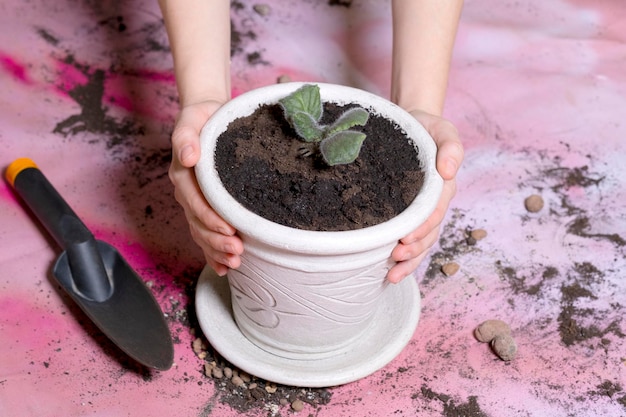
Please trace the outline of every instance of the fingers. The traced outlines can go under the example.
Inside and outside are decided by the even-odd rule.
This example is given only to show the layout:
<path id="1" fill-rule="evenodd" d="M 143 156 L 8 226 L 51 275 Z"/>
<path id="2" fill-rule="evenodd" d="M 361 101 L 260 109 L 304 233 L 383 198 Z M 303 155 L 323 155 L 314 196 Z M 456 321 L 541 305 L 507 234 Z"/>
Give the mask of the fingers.
<path id="1" fill-rule="evenodd" d="M 199 137 L 201 129 L 210 117 L 221 104 L 216 102 L 205 102 L 200 104 L 185 107 L 181 110 L 177 118 L 174 129 L 172 133 L 172 147 L 173 155 L 182 166 L 188 168 L 195 166 L 200 157 L 200 148 Z"/>
<path id="2" fill-rule="evenodd" d="M 225 275 L 229 268 L 238 268 L 241 264 L 240 256 L 244 250 L 242 241 L 235 233 L 234 229 L 216 214 L 205 201 L 206 207 L 200 210 L 204 220 L 197 216 L 193 209 L 185 210 L 185 214 L 188 220 L 190 233 L 194 241 L 201 249 L 208 264 L 220 275 Z M 225 230 L 229 233 L 221 232 Z"/>
<path id="3" fill-rule="evenodd" d="M 426 221 L 417 229 L 402 239 L 401 239 L 392 252 L 391 256 L 394 261 L 399 262 L 387 273 L 387 278 L 390 282 L 395 283 L 399 282 L 414 271 L 426 256 L 431 247 L 435 245 L 438 239 L 440 230 L 440 226 L 448 209 L 449 204 L 456 191 L 456 183 L 454 179 L 449 181 L 445 181 L 441 197 L 436 208 Z"/>
<path id="4" fill-rule="evenodd" d="M 437 146 L 437 170 L 444 180 L 450 180 L 454 178 L 460 167 L 464 158 L 464 151 L 458 131 L 454 125 L 449 121 L 443 118 L 419 111 L 410 112 L 426 129 L 433 138 Z"/>
<path id="5" fill-rule="evenodd" d="M 444 180 L 450 180 L 455 177 L 462 162 L 464 157 L 464 150 L 457 133 L 455 136 L 451 131 L 449 136 L 439 136 L 439 141 L 436 140 L 438 148 L 437 157 L 437 170 Z"/>
<path id="6" fill-rule="evenodd" d="M 189 107 L 181 110 L 172 133 L 172 149 L 173 155 L 181 166 L 188 168 L 195 166 L 199 159 L 200 155 L 199 135 L 203 125 L 208 120 L 209 116 L 208 112 L 196 107 Z"/>
<path id="7" fill-rule="evenodd" d="M 444 180 L 442 193 L 435 209 L 426 221 L 415 230 L 401 240 L 392 252 L 391 257 L 398 263 L 387 273 L 387 279 L 393 283 L 399 282 L 414 271 L 427 254 L 429 250 L 437 241 L 441 224 L 447 212 L 450 202 L 456 193 L 456 184 L 455 177 L 464 157 L 464 152 L 457 129 L 452 123 L 442 118 L 419 111 L 410 112 L 419 120 L 433 138 L 437 146 L 437 170 Z"/>
<path id="8" fill-rule="evenodd" d="M 390 283 L 396 284 L 400 282 L 414 271 L 427 255 L 427 252 L 424 252 L 423 254 L 409 261 L 402 262 L 398 263 L 388 271 L 386 278 Z"/>
<path id="9" fill-rule="evenodd" d="M 223 275 L 227 272 L 228 268 L 239 268 L 241 261 L 239 255 L 243 254 L 243 245 L 241 239 L 236 234 L 236 229 L 222 219 L 210 206 L 201 193 L 191 169 L 181 167 L 177 169 L 174 163 L 170 169 L 170 177 L 175 185 L 175 198 L 183 208 L 188 222 L 191 235 L 194 241 L 202 250 L 207 262 L 218 274 Z"/>
<path id="10" fill-rule="evenodd" d="M 398 283 L 413 272 L 423 260 L 432 246 L 437 242 L 439 235 L 439 227 L 435 227 L 423 238 L 407 245 L 401 243 L 395 247 L 392 253 L 392 258 L 398 262 L 395 266 L 391 268 L 387 274 L 387 280 L 393 283 Z"/>
<path id="11" fill-rule="evenodd" d="M 186 169 L 178 179 L 175 194 L 177 200 L 190 214 L 194 218 L 207 229 L 213 232 L 229 236 L 234 236 L 237 230 L 218 215 L 207 202 L 199 187 L 192 170 Z"/>
<path id="12" fill-rule="evenodd" d="M 190 106 L 182 109 L 178 117 L 172 136 L 172 150 L 173 156 L 168 175 L 175 188 L 175 197 L 179 204 L 183 207 L 192 238 L 201 249 L 209 266 L 215 270 L 219 275 L 225 275 L 229 268 L 238 268 L 241 263 L 240 256 L 243 252 L 243 244 L 241 240 L 236 234 L 236 230 L 216 213 L 207 202 L 202 193 L 197 182 L 193 169 L 200 157 L 200 148 L 199 135 L 200 131 L 213 112 L 219 107 L 220 103 L 212 102 Z"/>
<path id="13" fill-rule="evenodd" d="M 225 275 L 229 268 L 236 269 L 241 265 L 241 260 L 240 256 L 243 252 L 243 245 L 238 236 L 225 236 L 221 234 L 210 231 L 200 222 L 196 219 L 190 219 L 190 231 L 193 239 L 202 250 L 207 262 L 215 271 L 219 275 Z"/>
<path id="14" fill-rule="evenodd" d="M 424 223 L 423 223 L 415 230 L 400 240 L 400 244 L 406 245 L 410 245 L 426 237 L 433 229 L 438 228 L 445 217 L 450 203 L 456 192 L 456 180 L 444 181 L 441 197 L 435 209 Z M 405 259 L 397 259 L 394 257 L 394 260 L 401 261 Z"/>
<path id="15" fill-rule="evenodd" d="M 177 163 L 186 168 L 190 168 L 196 165 L 200 157 L 199 132 L 192 128 L 191 126 L 184 125 L 175 128 L 172 134 L 172 152 Z"/>

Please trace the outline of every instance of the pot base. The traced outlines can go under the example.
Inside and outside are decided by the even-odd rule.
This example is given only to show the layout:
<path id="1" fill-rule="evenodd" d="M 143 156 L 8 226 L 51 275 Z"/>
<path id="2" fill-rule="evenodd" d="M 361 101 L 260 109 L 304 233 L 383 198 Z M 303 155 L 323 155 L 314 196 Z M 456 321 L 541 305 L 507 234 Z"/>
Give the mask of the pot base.
<path id="1" fill-rule="evenodd" d="M 307 387 L 324 387 L 340 385 L 358 380 L 382 368 L 397 356 L 412 338 L 419 319 L 420 311 L 420 295 L 416 280 L 408 278 L 388 289 L 385 293 L 368 333 L 352 348 L 338 355 L 323 359 L 309 360 L 286 359 L 267 352 L 250 342 L 241 332 L 235 322 L 232 312 L 230 291 L 227 278 L 218 276 L 208 265 L 201 274 L 196 289 L 196 312 L 201 329 L 213 347 L 227 360 L 247 373 L 272 382 L 288 385 Z"/>

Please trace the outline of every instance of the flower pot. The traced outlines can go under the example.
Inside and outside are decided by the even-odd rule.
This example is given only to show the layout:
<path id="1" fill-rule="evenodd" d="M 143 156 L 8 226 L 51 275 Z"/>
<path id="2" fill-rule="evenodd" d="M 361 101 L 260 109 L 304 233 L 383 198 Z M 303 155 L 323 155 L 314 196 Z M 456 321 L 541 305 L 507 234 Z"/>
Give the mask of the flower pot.
<path id="1" fill-rule="evenodd" d="M 349 87 L 319 83 L 322 101 L 340 104 L 356 103 L 393 121 L 402 128 L 415 143 L 424 174 L 424 184 L 414 201 L 398 216 L 381 224 L 357 230 L 328 232 L 300 230 L 272 222 L 248 210 L 226 191 L 215 168 L 214 156 L 217 139 L 232 120 L 251 114 L 262 104 L 274 103 L 300 87 L 302 83 L 285 83 L 253 90 L 230 101 L 216 112 L 201 132 L 201 158 L 196 167 L 196 175 L 204 196 L 217 213 L 236 228 L 244 244 L 241 268 L 228 272 L 228 287 L 208 269 L 199 282 L 196 300 L 200 324 L 212 345 L 227 359 L 248 372 L 273 381 L 294 385 L 315 386 L 335 385 L 360 378 L 382 367 L 396 356 L 412 337 L 419 317 L 419 291 L 414 279 L 408 278 L 398 285 L 389 284 L 384 277 L 393 264 L 390 255 L 398 240 L 422 224 L 436 207 L 443 183 L 435 168 L 436 146 L 424 128 L 410 115 L 392 103 L 373 94 Z"/>

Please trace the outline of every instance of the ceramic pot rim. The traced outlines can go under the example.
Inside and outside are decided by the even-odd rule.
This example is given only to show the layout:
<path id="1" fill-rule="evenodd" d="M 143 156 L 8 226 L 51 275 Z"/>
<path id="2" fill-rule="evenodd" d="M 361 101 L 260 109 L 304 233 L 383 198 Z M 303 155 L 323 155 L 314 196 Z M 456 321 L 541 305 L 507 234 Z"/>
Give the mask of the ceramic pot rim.
<path id="1" fill-rule="evenodd" d="M 290 251 L 322 255 L 354 253 L 387 245 L 400 239 L 422 224 L 435 209 L 443 187 L 443 181 L 436 170 L 436 146 L 432 138 L 415 118 L 395 104 L 374 94 L 351 87 L 325 83 L 313 83 L 319 85 L 322 100 L 343 104 L 355 102 L 367 109 L 394 120 L 415 142 L 420 150 L 419 156 L 425 175 L 422 190 L 411 204 L 397 216 L 385 222 L 362 229 L 345 231 L 313 231 L 297 229 L 272 222 L 248 210 L 229 194 L 220 180 L 214 164 L 214 152 L 218 137 L 235 118 L 249 115 L 262 104 L 275 103 L 306 83 L 292 82 L 263 87 L 249 91 L 231 100 L 218 109 L 203 128 L 200 135 L 201 157 L 195 168 L 196 177 L 206 199 L 219 215 L 236 228 L 242 237 Z"/>

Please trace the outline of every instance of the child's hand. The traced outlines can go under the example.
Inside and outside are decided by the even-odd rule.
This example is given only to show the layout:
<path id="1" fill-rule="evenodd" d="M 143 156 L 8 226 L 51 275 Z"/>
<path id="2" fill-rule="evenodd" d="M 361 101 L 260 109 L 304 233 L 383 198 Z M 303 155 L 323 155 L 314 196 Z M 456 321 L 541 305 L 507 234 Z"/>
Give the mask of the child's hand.
<path id="1" fill-rule="evenodd" d="M 439 235 L 440 225 L 445 215 L 451 200 L 456 192 L 455 176 L 463 160 L 464 152 L 457 130 L 453 124 L 445 119 L 423 112 L 414 111 L 410 113 L 423 125 L 433 138 L 437 146 L 437 169 L 444 181 L 443 190 L 436 209 L 426 221 L 414 231 L 399 241 L 392 253 L 392 258 L 398 263 L 387 273 L 387 279 L 393 283 L 399 282 L 414 271 L 427 254 L 429 249 L 436 243 Z"/>
<path id="2" fill-rule="evenodd" d="M 223 103 L 208 101 L 184 107 L 179 113 L 172 136 L 172 160 L 169 172 L 169 177 L 175 188 L 175 198 L 183 208 L 188 221 L 192 238 L 201 248 L 208 264 L 217 273 L 222 276 L 226 274 L 229 268 L 238 268 L 241 262 L 239 255 L 243 254 L 243 245 L 234 228 L 223 220 L 210 206 L 205 199 L 198 185 L 193 168 L 198 162 L 200 155 L 199 133 L 206 122 Z"/>

